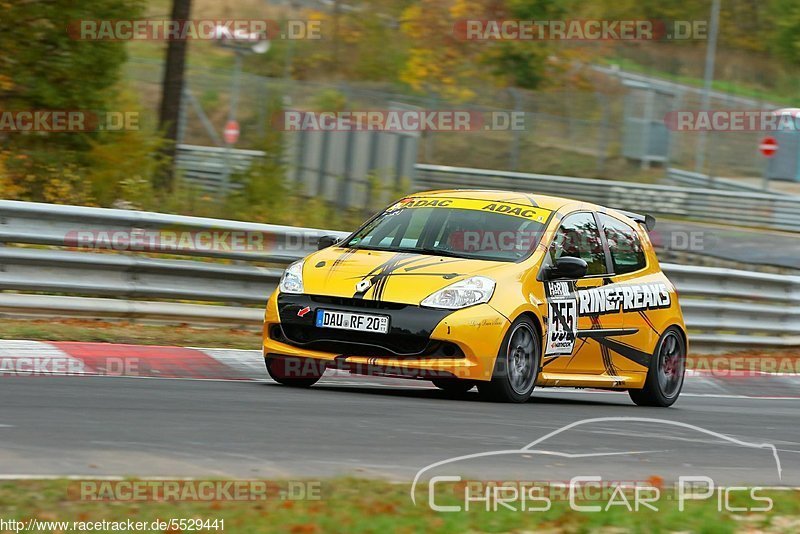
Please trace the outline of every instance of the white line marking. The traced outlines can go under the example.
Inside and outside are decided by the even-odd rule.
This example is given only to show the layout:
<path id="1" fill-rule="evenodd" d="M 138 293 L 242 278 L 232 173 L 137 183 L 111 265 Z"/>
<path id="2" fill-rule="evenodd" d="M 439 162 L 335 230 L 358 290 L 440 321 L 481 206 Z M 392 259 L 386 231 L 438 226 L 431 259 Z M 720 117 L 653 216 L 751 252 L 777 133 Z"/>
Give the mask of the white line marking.
<path id="1" fill-rule="evenodd" d="M 225 349 L 206 349 L 194 348 L 193 350 L 199 351 L 227 367 L 235 370 L 243 375 L 243 377 L 254 378 L 261 378 L 266 377 L 267 372 L 265 367 L 264 358 L 261 351 Z"/>

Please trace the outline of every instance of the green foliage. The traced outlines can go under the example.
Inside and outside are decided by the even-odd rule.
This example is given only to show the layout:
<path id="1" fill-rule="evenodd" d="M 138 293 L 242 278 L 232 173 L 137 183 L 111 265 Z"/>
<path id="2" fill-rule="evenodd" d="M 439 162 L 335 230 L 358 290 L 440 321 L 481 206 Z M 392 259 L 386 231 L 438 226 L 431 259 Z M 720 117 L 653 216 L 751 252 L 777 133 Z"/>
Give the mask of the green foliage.
<path id="1" fill-rule="evenodd" d="M 345 110 L 347 106 L 347 99 L 346 95 L 339 91 L 331 89 L 325 89 L 318 94 L 314 99 L 313 105 L 315 110 L 335 112 Z"/>
<path id="2" fill-rule="evenodd" d="M 334 79 L 393 83 L 395 88 L 424 95 L 437 92 L 443 100 L 465 101 L 501 86 L 531 88 L 579 86 L 566 71 L 577 65 L 590 63 L 612 48 L 644 50 L 666 63 L 676 49 L 695 51 L 701 60 L 706 41 L 647 43 L 570 43 L 553 41 L 469 42 L 453 38 L 454 19 L 587 20 L 708 20 L 711 1 L 659 0 L 501 0 L 359 0 L 338 12 L 302 12 L 305 18 L 322 20 L 322 41 L 274 39 L 268 54 L 247 56 L 244 70 L 261 75 L 299 79 Z M 150 184 L 159 171 L 160 136 L 143 114 L 140 129 L 118 132 L 0 134 L 0 197 L 136 208 L 283 223 L 326 226 L 355 224 L 370 207 L 350 214 L 294 191 L 285 176 L 292 173 L 283 160 L 283 137 L 266 125 L 267 136 L 258 147 L 269 156 L 232 180 L 242 186 L 223 200 L 179 183 L 173 193 L 155 192 Z M 68 23 L 85 19 L 128 19 L 142 16 L 146 4 L 152 13 L 165 13 L 170 0 L 0 0 L 0 110 L 38 110 L 137 111 L 151 108 L 154 102 L 141 102 L 120 80 L 120 70 L 126 58 L 125 42 L 75 40 L 67 31 Z M 760 61 L 771 53 L 785 63 L 773 62 L 777 67 L 800 64 L 800 3 L 796 0 L 724 0 L 720 20 L 720 52 L 749 52 Z M 229 69 L 229 53 L 207 53 L 212 43 L 190 43 L 189 60 L 210 67 Z M 336 111 L 348 108 L 347 95 L 335 90 L 324 90 L 310 103 L 313 109 Z M 200 92 L 200 101 L 215 123 L 221 115 L 220 88 L 213 87 Z M 575 165 L 590 168 L 580 157 L 559 158 L 558 172 L 575 173 Z M 738 69 L 729 71 L 727 79 L 719 61 L 717 87 L 740 82 Z M 781 76 L 753 76 L 752 91 L 756 94 Z M 492 153 L 483 145 L 455 149 L 449 159 L 456 161 L 464 151 Z M 677 57 L 673 74 L 697 77 Z M 398 196 L 391 190 L 379 191 L 379 180 L 371 177 L 376 197 Z M 663 70 L 664 65 L 651 65 L 643 54 L 636 65 Z M 233 17 L 241 6 L 224 7 Z M 790 91 L 793 70 L 785 69 Z M 296 13 L 280 12 L 282 17 L 297 18 Z"/>
<path id="3" fill-rule="evenodd" d="M 520 41 L 504 41 L 496 43 L 497 49 L 488 62 L 492 67 L 493 72 L 497 78 L 510 80 L 511 84 L 518 87 L 532 89 L 539 87 L 545 79 L 545 69 L 547 56 L 553 53 L 553 43 L 545 41 L 538 42 Z M 507 7 L 511 19 L 541 21 L 561 19 L 565 15 L 566 3 L 553 0 L 508 0 Z"/>
<path id="4" fill-rule="evenodd" d="M 122 42 L 77 40 L 67 32 L 67 25 L 83 19 L 125 19 L 138 16 L 142 9 L 142 2 L 135 0 L 94 0 L 85 3 L 70 0 L 0 2 L 0 50 L 4 51 L 0 59 L 0 74 L 11 83 L 1 94 L 5 105 L 30 106 L 58 109 L 85 109 L 106 110 L 107 90 L 115 84 L 119 67 L 126 57 Z"/>
<path id="5" fill-rule="evenodd" d="M 547 46 L 541 43 L 533 43 L 517 41 L 505 41 L 497 44 L 498 48 L 497 52 L 489 63 L 492 67 L 492 72 L 499 78 L 508 78 L 513 86 L 529 89 L 534 89 L 541 86 L 546 76 L 545 69 L 548 52 Z"/>
<path id="6" fill-rule="evenodd" d="M 790 63 L 796 65 L 800 65 L 800 4 L 795 0 L 772 0 L 770 12 L 771 17 L 774 21 L 774 32 L 771 42 L 771 48 L 776 52 L 778 56 Z"/>
<path id="7" fill-rule="evenodd" d="M 79 111 L 103 117 L 106 111 L 122 111 L 116 90 L 120 68 L 126 57 L 123 42 L 78 40 L 68 30 L 69 25 L 84 19 L 128 19 L 141 15 L 143 3 L 138 0 L 97 0 L 87 3 L 70 0 L 0 2 L 0 90 L 0 109 L 23 111 Z M 91 155 L 101 150 L 101 144 L 121 140 L 110 133 L 82 132 L 12 132 L 0 138 L 2 149 L 14 155 L 6 161 L 3 194 L 29 200 L 69 203 L 96 203 L 95 194 L 106 195 L 98 183 L 84 180 L 85 172 L 96 164 Z"/>

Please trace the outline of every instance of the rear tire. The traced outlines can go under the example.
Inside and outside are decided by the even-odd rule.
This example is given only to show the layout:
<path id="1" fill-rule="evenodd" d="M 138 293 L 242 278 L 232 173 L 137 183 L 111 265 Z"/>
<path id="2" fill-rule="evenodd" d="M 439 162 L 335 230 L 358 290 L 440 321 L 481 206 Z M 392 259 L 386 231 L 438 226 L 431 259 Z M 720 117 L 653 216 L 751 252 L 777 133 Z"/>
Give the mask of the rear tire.
<path id="1" fill-rule="evenodd" d="M 686 363 L 686 344 L 680 330 L 676 327 L 670 327 L 662 334 L 652 356 L 644 388 L 639 390 L 629 390 L 629 394 L 634 403 L 640 406 L 663 407 L 669 407 L 677 401 L 683 386 Z"/>
<path id="2" fill-rule="evenodd" d="M 466 393 L 472 389 L 475 385 L 474 381 L 451 378 L 441 378 L 432 380 L 433 385 L 439 389 L 451 395 L 461 395 Z"/>
<path id="3" fill-rule="evenodd" d="M 324 363 L 316 360 L 284 357 L 267 357 L 265 361 L 266 368 L 269 375 L 272 379 L 280 384 L 291 387 L 306 388 L 311 386 L 321 379 L 326 367 Z"/>
<path id="4" fill-rule="evenodd" d="M 541 341 L 537 330 L 533 322 L 528 317 L 520 317 L 512 323 L 501 345 L 496 361 L 491 381 L 477 383 L 479 391 L 484 398 L 491 401 L 502 402 L 524 403 L 529 399 L 534 389 L 541 363 Z"/>

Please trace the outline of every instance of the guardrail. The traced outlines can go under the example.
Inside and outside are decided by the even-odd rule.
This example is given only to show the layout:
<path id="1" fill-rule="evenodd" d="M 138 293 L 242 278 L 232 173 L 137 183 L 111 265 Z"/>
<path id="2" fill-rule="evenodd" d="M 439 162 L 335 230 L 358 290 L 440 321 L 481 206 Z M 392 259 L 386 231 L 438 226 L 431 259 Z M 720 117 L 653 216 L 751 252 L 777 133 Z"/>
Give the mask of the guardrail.
<path id="1" fill-rule="evenodd" d="M 491 188 L 570 197 L 624 210 L 727 224 L 792 231 L 800 231 L 800 197 L 749 192 L 741 192 L 669 186 L 583 178 L 419 164 L 416 168 L 415 186 L 418 190 L 452 188 Z"/>
<path id="2" fill-rule="evenodd" d="M 451 188 L 495 188 L 571 197 L 615 208 L 694 220 L 800 232 L 800 197 L 773 192 L 765 192 L 754 186 L 720 178 L 710 182 L 706 175 L 671 168 L 667 170 L 667 180 L 681 185 L 657 185 L 607 180 L 422 164 L 416 164 L 413 184 L 416 190 Z M 217 193 L 223 187 L 226 149 L 222 148 L 187 145 L 178 145 L 177 164 L 188 182 L 207 192 Z M 254 160 L 264 156 L 264 152 L 236 149 L 227 153 L 234 171 L 245 171 Z"/>
<path id="3" fill-rule="evenodd" d="M 246 171 L 254 161 L 265 156 L 265 151 L 234 149 L 180 144 L 176 151 L 176 165 L 182 172 L 185 181 L 203 191 L 211 193 L 217 193 L 226 186 L 225 179 L 225 168 L 229 161 L 233 173 Z M 236 187 L 236 184 L 227 184 L 231 187 Z"/>
<path id="4" fill-rule="evenodd" d="M 670 185 L 687 186 L 691 187 L 733 191 L 762 193 L 772 195 L 782 195 L 783 193 L 772 191 L 765 191 L 762 187 L 747 183 L 738 182 L 729 178 L 717 177 L 712 178 L 705 174 L 680 169 L 668 168 L 666 172 L 665 182 Z"/>
<path id="5" fill-rule="evenodd" d="M 96 317 L 204 325 L 225 324 L 256 327 L 261 323 L 265 301 L 278 282 L 282 266 L 315 250 L 318 238 L 323 235 L 345 235 L 341 232 L 133 211 L 6 201 L 0 201 L 0 244 L 10 245 L 0 249 L 0 315 L 19 317 Z M 694 350 L 705 352 L 738 347 L 800 347 L 800 278 L 726 269 L 665 264 L 661 266 L 678 288 Z"/>

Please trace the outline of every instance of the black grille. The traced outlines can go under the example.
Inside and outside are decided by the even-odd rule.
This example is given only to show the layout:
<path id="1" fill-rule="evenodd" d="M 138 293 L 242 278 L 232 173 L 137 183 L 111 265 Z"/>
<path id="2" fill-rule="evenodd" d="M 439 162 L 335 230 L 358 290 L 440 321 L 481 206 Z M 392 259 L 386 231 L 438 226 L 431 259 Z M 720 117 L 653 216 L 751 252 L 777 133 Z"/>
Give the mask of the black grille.
<path id="1" fill-rule="evenodd" d="M 409 355 L 422 353 L 426 348 L 429 342 L 427 338 L 419 336 L 396 334 L 377 334 L 365 332 L 331 329 L 323 329 L 312 326 L 291 324 L 282 326 L 284 333 L 289 340 L 313 349 L 354 354 L 354 350 L 374 355 L 376 349 L 396 355 Z"/>
<path id="2" fill-rule="evenodd" d="M 405 309 L 408 305 L 371 300 L 339 297 L 317 296 L 311 296 L 311 300 L 317 303 L 329 305 L 352 307 L 366 309 L 391 310 L 400 310 Z"/>

